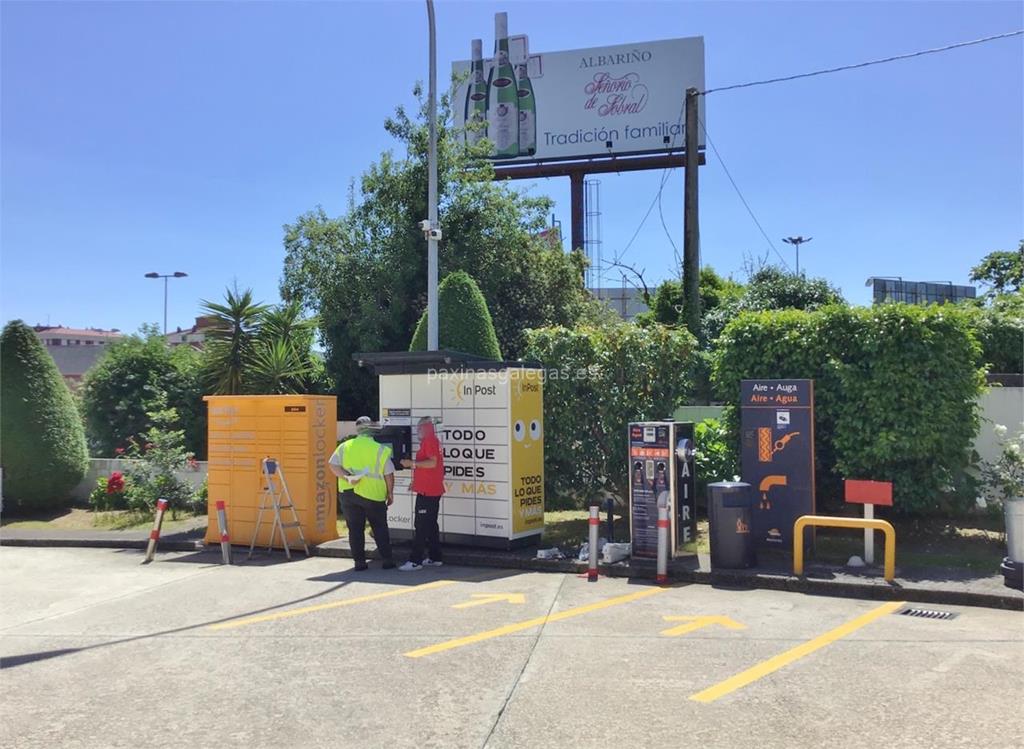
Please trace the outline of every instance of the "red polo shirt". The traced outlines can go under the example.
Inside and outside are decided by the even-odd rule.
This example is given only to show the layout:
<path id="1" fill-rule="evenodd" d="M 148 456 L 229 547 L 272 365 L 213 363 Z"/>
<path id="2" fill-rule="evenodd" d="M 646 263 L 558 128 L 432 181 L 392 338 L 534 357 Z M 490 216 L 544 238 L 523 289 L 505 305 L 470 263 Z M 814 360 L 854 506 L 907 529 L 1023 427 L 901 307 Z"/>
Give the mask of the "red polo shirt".
<path id="1" fill-rule="evenodd" d="M 441 496 L 445 493 L 443 457 L 439 441 L 434 433 L 425 435 L 415 456 L 416 462 L 425 461 L 432 457 L 436 458 L 436 464 L 434 468 L 415 468 L 413 472 L 412 485 L 412 492 L 428 496 Z"/>

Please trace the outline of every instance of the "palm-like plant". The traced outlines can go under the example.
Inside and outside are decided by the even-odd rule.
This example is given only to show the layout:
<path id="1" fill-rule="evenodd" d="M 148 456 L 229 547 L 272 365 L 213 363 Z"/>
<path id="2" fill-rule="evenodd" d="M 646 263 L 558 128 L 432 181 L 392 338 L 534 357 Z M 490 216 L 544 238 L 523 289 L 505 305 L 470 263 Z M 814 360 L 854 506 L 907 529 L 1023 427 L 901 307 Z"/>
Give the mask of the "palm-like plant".
<path id="1" fill-rule="evenodd" d="M 265 305 L 253 301 L 252 289 L 240 292 L 236 287 L 227 289 L 224 304 L 203 299 L 202 309 L 211 322 L 206 334 L 206 373 L 208 389 L 215 394 L 241 394 L 245 388 L 245 375 L 252 353 L 252 347 L 259 333 L 261 318 L 269 308 Z"/>
<path id="2" fill-rule="evenodd" d="M 304 389 L 306 379 L 312 372 L 313 368 L 308 353 L 308 347 L 304 350 L 299 349 L 290 341 L 278 338 L 265 341 L 258 341 L 253 348 L 247 385 L 251 391 L 263 394 L 285 394 L 298 392 Z"/>

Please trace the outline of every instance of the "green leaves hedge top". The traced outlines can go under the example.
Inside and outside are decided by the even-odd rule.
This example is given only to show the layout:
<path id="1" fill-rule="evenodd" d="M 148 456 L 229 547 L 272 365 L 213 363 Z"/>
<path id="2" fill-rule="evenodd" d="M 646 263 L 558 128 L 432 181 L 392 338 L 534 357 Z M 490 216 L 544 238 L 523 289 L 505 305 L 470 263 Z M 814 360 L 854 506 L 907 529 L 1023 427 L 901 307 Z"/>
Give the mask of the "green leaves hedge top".
<path id="1" fill-rule="evenodd" d="M 732 405 L 726 416 L 733 435 L 737 435 L 740 380 L 752 378 L 808 378 L 815 379 L 817 464 L 819 495 L 838 497 L 840 478 L 858 478 L 893 481 L 896 510 L 903 513 L 920 513 L 948 509 L 951 501 L 965 506 L 973 500 L 965 471 L 970 461 L 970 449 L 978 427 L 977 398 L 984 386 L 980 347 L 975 337 L 971 311 L 947 305 L 930 307 L 890 304 L 869 308 L 830 307 L 812 312 L 794 310 L 742 314 L 725 328 L 713 363 L 713 377 L 719 398 Z"/>

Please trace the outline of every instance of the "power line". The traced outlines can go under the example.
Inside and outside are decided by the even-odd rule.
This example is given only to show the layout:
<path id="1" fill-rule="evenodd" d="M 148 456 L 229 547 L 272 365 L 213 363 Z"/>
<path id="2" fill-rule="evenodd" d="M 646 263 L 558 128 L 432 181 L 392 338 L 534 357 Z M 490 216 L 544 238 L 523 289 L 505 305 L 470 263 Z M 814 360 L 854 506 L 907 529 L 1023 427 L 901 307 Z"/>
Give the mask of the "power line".
<path id="1" fill-rule="evenodd" d="M 717 148 L 714 144 L 709 134 L 703 121 L 698 118 L 698 121 L 708 143 L 722 167 L 730 183 L 752 219 L 769 246 L 779 258 L 787 270 L 791 270 L 788 263 L 784 257 L 775 246 L 750 207 L 728 169 Z"/>
<path id="2" fill-rule="evenodd" d="M 655 205 L 658 205 L 661 218 L 661 223 L 672 246 L 676 259 L 680 260 L 678 250 L 667 229 L 661 209 L 661 201 L 664 187 L 672 170 L 666 166 L 659 181 L 659 186 L 655 196 L 629 241 L 621 251 L 615 255 L 613 262 L 618 263 L 630 248 L 638 236 Z M 683 120 L 685 115 L 685 98 L 677 120 L 677 131 L 681 132 Z M 669 145 L 670 149 L 674 147 L 676 139 L 678 133 L 674 133 Z"/>
<path id="3" fill-rule="evenodd" d="M 795 80 L 860 68 L 942 52 L 1020 35 L 1024 34 L 1023 29 L 952 44 L 941 47 L 917 51 L 899 55 L 847 65 L 787 76 L 719 87 L 705 90 L 700 94 L 705 95 L 711 93 L 764 85 Z"/>

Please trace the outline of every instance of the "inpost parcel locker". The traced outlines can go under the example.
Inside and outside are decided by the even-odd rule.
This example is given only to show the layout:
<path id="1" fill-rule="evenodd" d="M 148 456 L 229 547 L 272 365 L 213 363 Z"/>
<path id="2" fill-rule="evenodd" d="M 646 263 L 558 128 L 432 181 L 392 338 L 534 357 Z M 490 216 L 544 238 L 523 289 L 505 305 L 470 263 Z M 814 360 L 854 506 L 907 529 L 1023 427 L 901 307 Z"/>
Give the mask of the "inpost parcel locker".
<path id="1" fill-rule="evenodd" d="M 416 425 L 423 416 L 433 418 L 444 456 L 446 492 L 440 503 L 439 524 L 443 542 L 506 548 L 538 542 L 544 525 L 544 464 L 543 373 L 537 366 L 481 360 L 453 352 L 403 352 L 379 354 L 356 354 L 358 360 L 373 367 L 379 378 L 379 420 L 387 426 L 410 425 L 413 437 L 412 454 L 420 448 Z M 394 538 L 412 538 L 414 495 L 411 490 L 412 471 L 396 466 L 395 500 L 387 515 Z"/>
<path id="2" fill-rule="evenodd" d="M 205 396 L 208 408 L 208 526 L 205 541 L 210 544 L 220 542 L 216 509 L 216 501 L 225 501 L 229 536 L 233 544 L 248 545 L 251 541 L 263 489 L 262 460 L 270 456 L 278 460 L 298 516 L 305 539 L 312 545 L 337 539 L 337 480 L 328 468 L 328 461 L 336 446 L 336 400 L 334 396 L 278 395 L 226 396 Z M 257 543 L 267 545 L 274 517 L 272 511 L 265 511 Z"/>

